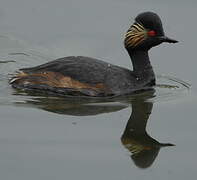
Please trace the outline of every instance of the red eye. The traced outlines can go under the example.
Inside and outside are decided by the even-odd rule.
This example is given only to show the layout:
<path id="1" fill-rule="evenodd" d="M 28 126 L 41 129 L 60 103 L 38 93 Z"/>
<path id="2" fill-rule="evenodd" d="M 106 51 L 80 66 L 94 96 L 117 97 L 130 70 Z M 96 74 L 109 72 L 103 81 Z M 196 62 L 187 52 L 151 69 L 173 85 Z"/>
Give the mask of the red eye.
<path id="1" fill-rule="evenodd" d="M 157 33 L 153 30 L 152 30 L 148 32 L 148 35 L 151 36 L 155 36 L 156 34 Z"/>

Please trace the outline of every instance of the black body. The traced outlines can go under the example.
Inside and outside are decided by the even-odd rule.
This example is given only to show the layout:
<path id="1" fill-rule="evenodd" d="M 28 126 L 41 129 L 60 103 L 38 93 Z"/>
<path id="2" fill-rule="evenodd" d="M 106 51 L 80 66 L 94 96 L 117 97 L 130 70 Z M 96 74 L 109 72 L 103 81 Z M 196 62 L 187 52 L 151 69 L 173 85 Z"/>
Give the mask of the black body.
<path id="1" fill-rule="evenodd" d="M 140 73 L 135 73 L 127 69 L 117 66 L 110 64 L 100 60 L 87 57 L 79 56 L 69 56 L 71 57 L 66 57 L 58 59 L 42 65 L 31 68 L 19 69 L 22 71 L 29 74 L 34 73 L 44 72 L 45 71 L 58 72 L 64 75 L 64 76 L 68 76 L 79 81 L 83 83 L 87 83 L 92 85 L 102 83 L 106 86 L 109 91 L 104 93 L 104 95 L 118 95 L 129 94 L 135 91 L 147 88 L 155 84 L 155 79 L 153 71 L 151 67 L 147 69 Z"/>

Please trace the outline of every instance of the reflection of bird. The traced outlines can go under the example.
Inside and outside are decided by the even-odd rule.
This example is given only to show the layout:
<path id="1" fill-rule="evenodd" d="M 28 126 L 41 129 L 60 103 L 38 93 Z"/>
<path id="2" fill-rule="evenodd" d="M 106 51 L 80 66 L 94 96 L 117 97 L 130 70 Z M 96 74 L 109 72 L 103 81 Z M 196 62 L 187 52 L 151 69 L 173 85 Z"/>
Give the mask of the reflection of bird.
<path id="1" fill-rule="evenodd" d="M 151 113 L 153 104 L 152 102 L 147 102 L 137 99 L 139 100 L 134 100 L 132 103 L 132 113 L 126 127 L 121 139 L 123 144 L 132 154 L 131 158 L 132 158 L 136 165 L 141 168 L 146 168 L 150 166 L 151 166 L 158 154 L 161 147 L 169 146 L 173 146 L 173 144 L 167 143 L 160 143 L 151 137 L 147 134 L 146 129 L 147 122 Z"/>
<path id="2" fill-rule="evenodd" d="M 128 121 L 127 125 L 121 138 L 122 143 L 132 154 L 132 158 L 135 163 L 138 167 L 145 168 L 150 166 L 154 161 L 157 156 L 159 151 L 161 147 L 168 146 L 172 146 L 172 144 L 166 143 L 160 143 L 151 137 L 147 134 L 146 129 L 147 122 L 151 113 L 153 104 L 151 101 L 147 102 L 147 100 L 154 97 L 154 90 L 150 91 L 146 91 L 146 92 L 134 95 L 118 97 L 106 100 L 107 99 L 93 98 L 73 98 L 47 97 L 40 97 L 36 96 L 23 102 L 18 102 L 17 105 L 31 106 L 48 111 L 59 114 L 71 115 L 76 116 L 90 116 L 104 113 L 108 113 L 115 112 L 128 107 L 130 103 L 132 107 L 132 113 Z M 28 95 L 33 95 L 30 91 Z"/>
<path id="3" fill-rule="evenodd" d="M 128 107 L 128 105 L 120 103 L 108 103 L 100 101 L 96 101 L 91 100 L 91 101 L 80 100 L 78 99 L 74 100 L 70 98 L 55 98 L 40 97 L 42 98 L 37 97 L 36 98 L 30 99 L 24 102 L 20 102 L 16 104 L 21 105 L 27 105 L 27 104 L 44 110 L 59 114 L 63 114 L 77 116 L 88 116 L 100 114 L 104 113 L 108 113 L 118 111 L 127 107 Z"/>
<path id="4" fill-rule="evenodd" d="M 165 36 L 160 18 L 157 14 L 150 12 L 146 12 L 138 15 L 135 19 L 134 24 L 130 27 L 125 36 L 124 44 L 126 49 L 128 52 L 132 61 L 133 67 L 133 71 L 107 63 L 103 61 L 87 57 L 78 56 L 80 57 L 66 57 L 58 59 L 36 67 L 20 69 L 20 70 L 10 81 L 13 87 L 21 89 L 50 92 L 67 95 L 78 96 L 115 96 L 129 94 L 136 91 L 149 88 L 155 84 L 155 76 L 149 60 L 148 51 L 149 49 L 162 43 L 163 42 L 174 43 L 178 42 Z"/>

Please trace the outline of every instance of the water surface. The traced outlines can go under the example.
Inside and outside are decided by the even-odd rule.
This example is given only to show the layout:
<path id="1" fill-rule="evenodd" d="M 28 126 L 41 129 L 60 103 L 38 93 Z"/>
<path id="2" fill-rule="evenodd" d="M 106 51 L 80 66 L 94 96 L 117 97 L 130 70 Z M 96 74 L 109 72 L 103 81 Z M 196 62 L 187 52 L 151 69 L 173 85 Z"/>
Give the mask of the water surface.
<path id="1" fill-rule="evenodd" d="M 0 137 L 0 173 L 1 179 L 31 180 L 40 179 L 68 179 L 72 180 L 81 179 L 87 180 L 92 179 L 106 179 L 110 180 L 131 179 L 195 179 L 197 166 L 196 155 L 197 148 L 196 139 L 197 134 L 196 109 L 197 104 L 196 87 L 196 62 L 195 49 L 196 41 L 194 37 L 197 27 L 195 21 L 196 1 L 147 1 L 143 0 L 137 1 L 119 1 L 105 0 L 95 1 L 85 0 L 79 1 L 75 0 L 69 1 L 36 0 L 32 1 L 20 0 L 1 0 L 0 15 Z M 58 97 L 46 96 L 39 94 L 28 94 L 24 92 L 19 92 L 11 88 L 8 83 L 9 76 L 19 68 L 37 65 L 60 57 L 74 55 L 81 55 L 99 58 L 111 63 L 130 68 L 131 64 L 123 45 L 123 35 L 138 13 L 147 10 L 155 11 L 161 15 L 163 21 L 165 33 L 181 42 L 174 45 L 165 44 L 153 49 L 150 53 L 151 61 L 157 75 L 157 84 L 155 90 L 136 95 L 107 100 Z"/>

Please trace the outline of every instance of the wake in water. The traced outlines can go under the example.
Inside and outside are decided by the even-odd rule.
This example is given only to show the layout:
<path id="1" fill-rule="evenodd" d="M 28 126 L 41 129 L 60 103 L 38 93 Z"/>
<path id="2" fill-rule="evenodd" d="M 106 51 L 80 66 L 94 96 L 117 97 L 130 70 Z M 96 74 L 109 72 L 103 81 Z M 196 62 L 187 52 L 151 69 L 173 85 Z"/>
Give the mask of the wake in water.
<path id="1" fill-rule="evenodd" d="M 23 97 L 24 96 L 18 96 L 12 95 L 15 93 L 13 89 L 9 86 L 8 81 L 10 77 L 11 74 L 15 73 L 16 70 L 23 67 L 33 66 L 42 63 L 52 60 L 53 56 L 51 55 L 50 57 L 44 54 L 39 52 L 36 48 L 32 48 L 31 46 L 24 42 L 23 41 L 5 36 L 0 36 L 0 88 L 0 105 L 2 104 L 3 105 L 12 104 L 17 101 L 22 101 L 28 98 L 27 96 Z M 43 48 L 39 48 L 37 49 L 41 49 Z"/>

